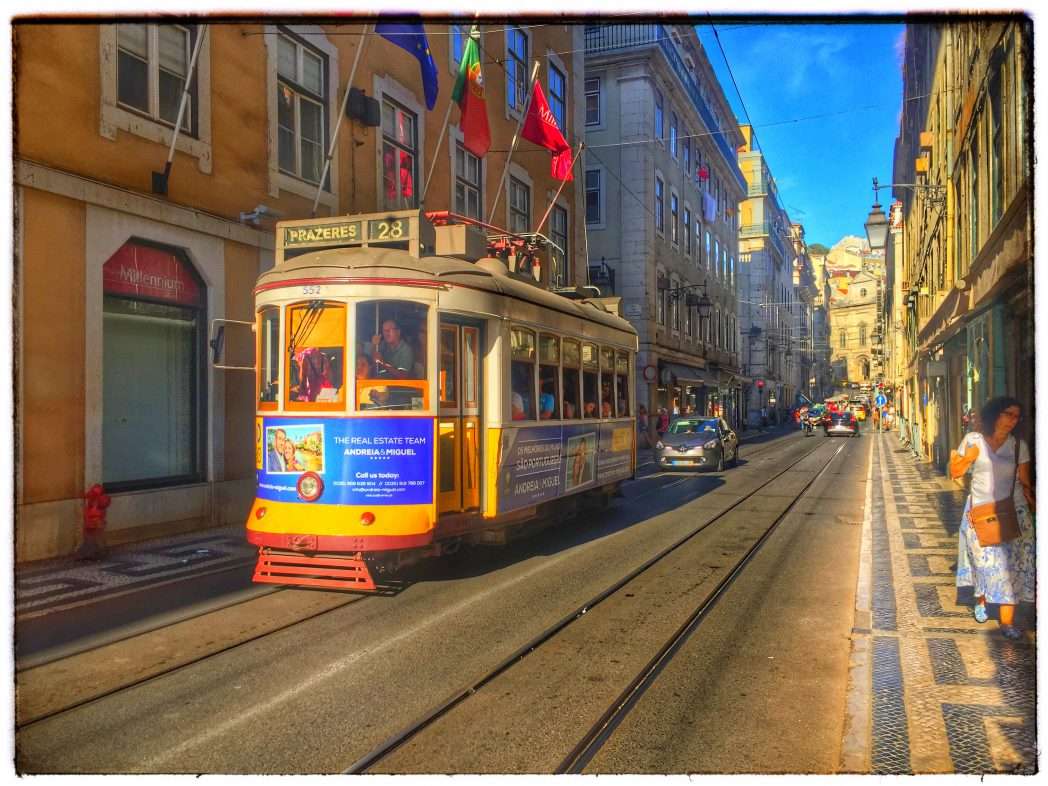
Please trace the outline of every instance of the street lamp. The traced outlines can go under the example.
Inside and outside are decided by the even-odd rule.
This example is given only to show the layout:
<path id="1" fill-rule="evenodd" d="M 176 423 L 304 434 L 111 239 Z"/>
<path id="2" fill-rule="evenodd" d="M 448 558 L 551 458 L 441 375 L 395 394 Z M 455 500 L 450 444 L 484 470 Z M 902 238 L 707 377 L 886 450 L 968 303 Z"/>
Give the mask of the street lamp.
<path id="1" fill-rule="evenodd" d="M 671 288 L 665 287 L 667 293 L 672 299 L 678 300 L 684 295 L 686 307 L 696 307 L 700 320 L 710 320 L 713 304 L 708 297 L 707 290 L 707 282 L 701 284 L 681 285 Z M 698 289 L 698 288 L 702 290 L 701 298 L 688 290 Z"/>
<path id="2" fill-rule="evenodd" d="M 892 183 L 879 186 L 877 178 L 873 178 L 873 188 L 875 195 L 875 200 L 870 213 L 864 225 L 871 250 L 881 250 L 886 246 L 887 236 L 889 226 L 886 216 L 877 200 L 879 188 L 908 188 L 925 195 L 929 202 L 935 206 L 944 207 L 946 200 L 946 190 L 944 186 L 932 184 L 914 184 Z"/>

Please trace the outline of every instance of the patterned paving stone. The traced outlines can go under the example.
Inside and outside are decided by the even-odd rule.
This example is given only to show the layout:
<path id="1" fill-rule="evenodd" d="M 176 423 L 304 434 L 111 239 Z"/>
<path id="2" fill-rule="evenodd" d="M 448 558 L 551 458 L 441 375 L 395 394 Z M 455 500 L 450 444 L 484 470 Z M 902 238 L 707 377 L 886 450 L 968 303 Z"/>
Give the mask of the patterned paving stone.
<path id="1" fill-rule="evenodd" d="M 856 636 L 873 636 L 868 689 L 870 719 L 869 770 L 879 774 L 926 773 L 1036 773 L 1036 640 L 1033 632 L 1017 643 L 1003 638 L 994 619 L 981 626 L 971 617 L 971 595 L 954 587 L 957 552 L 957 534 L 966 493 L 948 486 L 935 468 L 918 462 L 906 451 L 896 452 L 893 435 L 874 435 L 871 504 L 869 508 L 869 591 L 872 631 L 857 630 Z"/>

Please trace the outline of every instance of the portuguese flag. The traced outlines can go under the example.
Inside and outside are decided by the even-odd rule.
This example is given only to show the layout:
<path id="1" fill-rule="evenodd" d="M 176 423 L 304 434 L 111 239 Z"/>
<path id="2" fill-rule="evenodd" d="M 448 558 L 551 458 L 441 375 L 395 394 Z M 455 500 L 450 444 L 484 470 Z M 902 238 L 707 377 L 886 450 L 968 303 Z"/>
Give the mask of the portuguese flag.
<path id="1" fill-rule="evenodd" d="M 484 86 L 481 70 L 479 51 L 479 29 L 474 25 L 464 49 L 459 72 L 451 98 L 459 105 L 461 114 L 461 126 L 464 137 L 464 147 L 480 159 L 488 152 L 491 142 L 484 95 Z"/>

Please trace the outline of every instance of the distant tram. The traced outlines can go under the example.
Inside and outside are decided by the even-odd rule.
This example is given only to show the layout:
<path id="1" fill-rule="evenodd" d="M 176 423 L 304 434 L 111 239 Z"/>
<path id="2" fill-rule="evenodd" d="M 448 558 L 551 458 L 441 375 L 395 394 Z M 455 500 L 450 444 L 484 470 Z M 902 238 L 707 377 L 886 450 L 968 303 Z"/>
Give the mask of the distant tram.
<path id="1" fill-rule="evenodd" d="M 418 210 L 277 223 L 276 266 L 260 276 L 255 289 L 256 457 L 257 491 L 247 521 L 247 539 L 260 548 L 254 582 L 375 591 L 375 577 L 423 557 L 452 553 L 463 543 L 502 543 L 528 526 L 562 519 L 587 505 L 603 503 L 636 468 L 634 365 L 638 344 L 636 330 L 597 298 L 559 294 L 542 287 L 516 256 L 487 257 L 489 238 L 451 213 L 432 214 L 439 227 Z M 521 247 L 507 232 L 500 248 Z"/>

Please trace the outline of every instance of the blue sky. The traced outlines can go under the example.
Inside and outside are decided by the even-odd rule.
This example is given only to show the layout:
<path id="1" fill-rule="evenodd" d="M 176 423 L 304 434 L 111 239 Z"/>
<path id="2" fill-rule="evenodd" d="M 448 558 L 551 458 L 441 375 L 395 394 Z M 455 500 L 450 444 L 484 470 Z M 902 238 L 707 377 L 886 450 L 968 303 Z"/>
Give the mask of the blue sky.
<path id="1" fill-rule="evenodd" d="M 753 24 L 728 23 L 716 25 L 720 46 L 709 25 L 696 26 L 702 43 L 740 123 L 746 123 L 747 113 L 791 221 L 803 223 L 807 242 L 832 246 L 845 235 L 865 236 L 863 225 L 873 201 L 872 178 L 876 175 L 881 183 L 891 183 L 894 142 L 898 132 L 902 98 L 901 58 L 904 24 L 873 23 L 868 18 L 834 25 L 792 24 L 756 19 Z M 891 203 L 889 191 L 880 191 L 880 204 Z M 745 111 L 733 85 L 733 73 Z"/>

